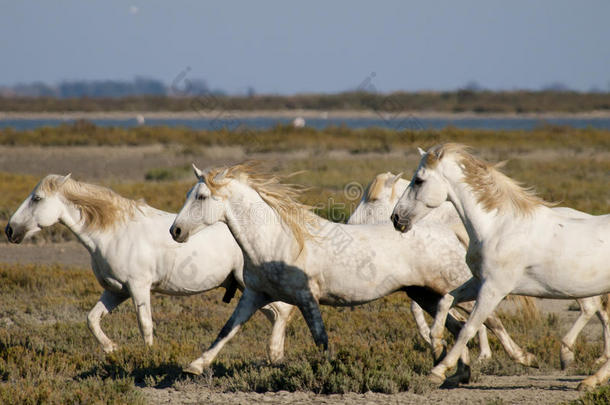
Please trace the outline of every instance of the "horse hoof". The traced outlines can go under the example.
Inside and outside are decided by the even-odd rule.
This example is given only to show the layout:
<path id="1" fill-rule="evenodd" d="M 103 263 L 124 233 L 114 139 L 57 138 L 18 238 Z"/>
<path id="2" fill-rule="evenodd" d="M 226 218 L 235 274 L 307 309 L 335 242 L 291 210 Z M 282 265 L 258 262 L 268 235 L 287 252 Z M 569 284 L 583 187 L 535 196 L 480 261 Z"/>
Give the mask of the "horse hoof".
<path id="1" fill-rule="evenodd" d="M 594 364 L 597 365 L 604 364 L 608 361 L 608 357 L 604 355 L 595 360 Z"/>
<path id="2" fill-rule="evenodd" d="M 118 345 L 114 343 L 112 343 L 108 345 L 104 347 L 103 348 L 103 352 L 104 350 L 105 354 L 109 354 L 112 353 L 118 349 Z"/>
<path id="3" fill-rule="evenodd" d="M 440 388 L 445 389 L 457 388 L 464 379 L 465 378 L 466 378 L 466 382 L 468 382 L 469 378 L 461 375 L 456 374 L 447 378 L 441 385 Z"/>
<path id="4" fill-rule="evenodd" d="M 573 362 L 575 357 L 573 352 L 568 348 L 564 346 L 564 347 L 561 348 L 560 357 L 560 361 L 561 369 L 564 370 L 568 368 L 572 363 Z"/>
<path id="5" fill-rule="evenodd" d="M 433 384 L 439 386 L 444 383 L 445 379 L 444 376 L 441 376 L 434 373 L 431 373 L 428 377 L 428 381 Z"/>
<path id="6" fill-rule="evenodd" d="M 594 387 L 594 385 L 589 385 L 591 384 L 584 382 L 586 381 L 582 381 L 577 387 L 577 390 L 583 392 L 592 390 Z"/>
<path id="7" fill-rule="evenodd" d="M 194 363 L 189 364 L 187 367 L 183 368 L 183 372 L 194 375 L 201 375 L 203 371 L 203 368 L 193 362 Z"/>
<path id="8" fill-rule="evenodd" d="M 479 362 L 483 362 L 491 359 L 492 357 L 491 353 L 482 353 L 478 356 L 477 361 Z"/>

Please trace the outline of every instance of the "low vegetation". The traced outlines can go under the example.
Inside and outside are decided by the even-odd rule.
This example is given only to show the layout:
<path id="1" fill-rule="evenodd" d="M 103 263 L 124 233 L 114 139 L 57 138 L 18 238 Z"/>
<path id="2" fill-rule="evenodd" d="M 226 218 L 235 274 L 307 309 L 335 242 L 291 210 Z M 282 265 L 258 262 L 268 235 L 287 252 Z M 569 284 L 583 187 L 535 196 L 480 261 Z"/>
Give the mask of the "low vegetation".
<path id="1" fill-rule="evenodd" d="M 4 403 L 91 403 L 101 401 L 105 403 L 145 403 L 137 387 L 178 388 L 195 382 L 216 391 L 251 391 L 304 390 L 323 393 L 364 392 L 369 391 L 391 393 L 407 390 L 420 393 L 430 390 L 425 377 L 433 365 L 427 346 L 417 334 L 409 309 L 408 299 L 401 293 L 352 309 L 323 307 L 323 316 L 327 325 L 333 354 L 330 359 L 317 352 L 302 317 L 296 314 L 287 331 L 286 359 L 281 365 L 271 365 L 266 360 L 265 346 L 270 333 L 270 323 L 258 313 L 225 349 L 211 368 L 199 378 L 181 374 L 181 367 L 198 355 L 213 339 L 232 311 L 233 306 L 221 303 L 222 290 L 192 297 L 153 296 L 153 317 L 155 324 L 155 346 L 147 349 L 141 340 L 134 311 L 129 300 L 101 323 L 107 332 L 122 348 L 106 357 L 86 326 L 86 314 L 99 297 L 101 290 L 90 270 L 54 266 L 1 264 L 0 269 L 0 355 L 0 401 Z M 539 373 L 558 368 L 559 338 L 557 334 L 557 318 L 551 317 L 523 320 L 518 316 L 504 314 L 504 319 L 514 338 L 539 358 L 541 370 L 527 369 L 512 363 L 493 336 L 491 342 L 495 359 L 475 366 L 474 375 Z M 594 368 L 593 362 L 601 351 L 600 342 L 588 342 L 581 337 L 576 347 L 575 373 L 590 373 Z"/>
<path id="2" fill-rule="evenodd" d="M 0 129 L 0 145 L 15 146 L 102 146 L 128 146 L 157 144 L 182 146 L 183 153 L 194 153 L 203 148 L 213 146 L 234 146 L 243 148 L 246 153 L 277 152 L 312 150 L 318 153 L 343 149 L 354 155 L 373 152 L 382 153 L 407 150 L 412 152 L 417 146 L 424 147 L 443 142 L 456 141 L 467 144 L 478 149 L 486 149 L 510 152 L 509 158 L 520 152 L 538 149 L 568 149 L 581 152 L 591 147 L 610 149 L 610 130 L 576 129 L 568 127 L 545 125 L 530 131 L 512 130 L 500 131 L 447 128 L 442 130 L 400 131 L 379 128 L 353 129 L 342 127 L 331 127 L 321 130 L 310 128 L 297 129 L 281 125 L 265 130 L 253 130 L 247 129 L 235 131 L 224 130 L 212 131 L 164 127 L 142 127 L 126 128 L 97 126 L 90 122 L 81 120 L 73 123 L 20 131 L 9 128 Z"/>
<path id="3" fill-rule="evenodd" d="M 498 113 L 550 112 L 585 112 L 610 109 L 610 94 L 601 92 L 595 93 L 584 93 L 572 91 L 503 91 L 499 92 L 464 90 L 441 92 L 398 92 L 387 94 L 377 94 L 373 92 L 359 91 L 334 94 L 305 94 L 289 96 L 273 95 L 227 96 L 210 94 L 192 95 L 187 92 L 180 97 L 154 96 L 128 96 L 117 98 L 90 97 L 60 99 L 52 97 L 0 97 L 0 111 L 11 112 L 59 112 L 82 111 L 94 112 L 111 111 L 201 111 L 214 112 L 232 110 L 250 111 L 255 110 L 315 110 L 328 111 L 357 110 L 398 112 L 403 111 L 420 111 Z"/>

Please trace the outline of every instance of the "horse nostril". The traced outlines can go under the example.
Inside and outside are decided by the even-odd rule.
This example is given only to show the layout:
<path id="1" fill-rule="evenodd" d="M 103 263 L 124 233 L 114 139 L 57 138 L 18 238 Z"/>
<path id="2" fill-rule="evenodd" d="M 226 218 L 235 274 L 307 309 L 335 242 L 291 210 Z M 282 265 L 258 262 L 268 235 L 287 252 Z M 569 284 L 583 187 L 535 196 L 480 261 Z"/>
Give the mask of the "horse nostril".
<path id="1" fill-rule="evenodd" d="M 176 227 L 175 229 L 174 227 L 174 235 L 176 236 L 180 236 L 181 232 L 181 228 L 180 227 Z"/>
<path id="2" fill-rule="evenodd" d="M 398 219 L 398 215 L 395 213 L 394 212 L 391 216 L 391 220 L 394 225 L 397 226 L 399 221 Z"/>
<path id="3" fill-rule="evenodd" d="M 5 233 L 9 239 L 9 240 L 11 239 L 13 234 L 13 230 L 9 223 L 6 227 L 5 229 Z"/>

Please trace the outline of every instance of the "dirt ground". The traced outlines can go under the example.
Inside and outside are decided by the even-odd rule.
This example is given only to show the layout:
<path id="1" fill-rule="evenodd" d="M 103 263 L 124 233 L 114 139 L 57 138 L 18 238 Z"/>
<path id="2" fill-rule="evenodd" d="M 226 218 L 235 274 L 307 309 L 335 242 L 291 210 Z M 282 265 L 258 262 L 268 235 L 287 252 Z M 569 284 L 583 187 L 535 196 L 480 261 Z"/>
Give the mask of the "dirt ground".
<path id="1" fill-rule="evenodd" d="M 493 376 L 481 375 L 477 381 L 465 387 L 449 390 L 433 389 L 421 396 L 407 392 L 393 395 L 370 393 L 365 394 L 321 395 L 309 392 L 244 393 L 218 393 L 194 382 L 182 384 L 178 387 L 162 389 L 144 388 L 142 392 L 150 403 L 166 404 L 221 403 L 247 403 L 258 402 L 274 404 L 301 403 L 332 404 L 341 403 L 382 404 L 405 403 L 409 404 L 440 403 L 464 404 L 485 403 L 520 403 L 554 404 L 576 399 L 581 395 L 575 388 L 583 376 L 568 375 L 558 370 L 518 376 Z M 34 147 L 0 147 L 0 171 L 41 175 L 49 173 L 66 173 L 78 168 L 80 178 L 131 181 L 142 181 L 147 171 L 153 168 L 184 165 L 186 154 L 159 146 L 113 148 L 109 147 L 40 148 Z M 12 245 L 0 242 L 0 262 L 21 263 L 56 263 L 89 268 L 89 256 L 85 249 L 76 242 Z M 564 334 L 575 320 L 579 312 L 567 310 L 572 301 L 539 300 L 539 306 L 543 312 L 555 312 L 560 320 L 558 334 Z M 245 153 L 240 148 L 209 148 L 204 151 L 198 151 L 197 161 L 205 162 L 203 166 L 245 159 Z M 598 321 L 592 321 L 583 332 L 590 339 L 601 339 L 601 329 Z M 271 159 L 303 158 L 302 153 L 268 155 Z M 556 152 L 543 158 L 554 159 L 558 157 Z M 334 152 L 339 158 L 342 152 Z"/>

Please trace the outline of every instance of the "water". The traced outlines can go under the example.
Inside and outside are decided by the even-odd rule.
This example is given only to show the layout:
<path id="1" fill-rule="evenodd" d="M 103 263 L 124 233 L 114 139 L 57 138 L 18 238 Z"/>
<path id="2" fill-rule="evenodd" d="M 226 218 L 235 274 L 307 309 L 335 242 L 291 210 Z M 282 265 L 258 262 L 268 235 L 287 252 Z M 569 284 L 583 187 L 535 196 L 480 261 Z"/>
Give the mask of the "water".
<path id="1" fill-rule="evenodd" d="M 585 128 L 610 129 L 610 118 L 523 118 L 519 117 L 499 118 L 480 117 L 458 118 L 418 118 L 398 115 L 385 118 L 306 118 L 306 126 L 321 129 L 331 126 L 343 126 L 354 129 L 372 127 L 379 127 L 400 130 L 442 129 L 449 126 L 466 129 L 508 130 L 529 130 L 545 124 L 568 126 L 576 128 Z M 293 120 L 289 118 L 261 117 L 251 117 L 249 118 L 217 119 L 209 118 L 190 118 L 146 119 L 145 125 L 152 126 L 185 127 L 200 130 L 214 130 L 225 128 L 232 130 L 245 127 L 253 129 L 265 129 L 273 127 L 278 124 L 289 125 Z M 62 119 L 0 119 L 0 128 L 11 127 L 18 130 L 34 129 L 46 126 L 52 127 L 73 121 Z M 134 127 L 139 125 L 135 117 L 131 119 L 90 119 L 89 121 L 99 126 L 106 127 Z"/>

